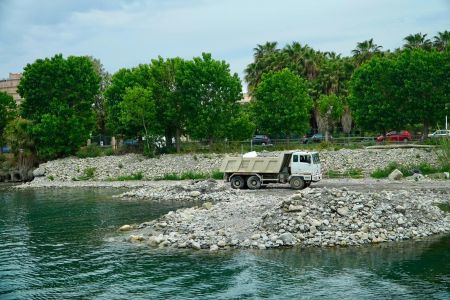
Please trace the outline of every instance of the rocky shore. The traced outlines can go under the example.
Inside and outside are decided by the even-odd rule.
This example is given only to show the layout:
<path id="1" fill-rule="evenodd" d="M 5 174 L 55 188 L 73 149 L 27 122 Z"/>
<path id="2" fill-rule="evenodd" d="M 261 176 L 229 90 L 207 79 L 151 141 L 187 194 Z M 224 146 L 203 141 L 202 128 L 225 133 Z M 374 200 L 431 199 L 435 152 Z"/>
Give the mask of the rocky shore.
<path id="1" fill-rule="evenodd" d="M 94 181 L 103 181 L 114 180 L 122 176 L 128 176 L 140 173 L 144 179 L 151 180 L 171 173 L 180 174 L 188 172 L 210 173 L 215 170 L 219 169 L 224 155 L 220 154 L 196 154 L 174 155 L 163 155 L 158 158 L 148 158 L 135 154 L 129 154 L 120 156 L 110 156 L 81 159 L 73 157 L 55 160 L 42 164 L 34 171 L 35 177 L 42 177 L 50 181 L 64 182 L 76 181 L 85 175 L 86 170 L 91 170 L 92 176 L 87 180 Z M 384 168 L 392 162 L 396 162 L 403 165 L 417 165 L 421 163 L 427 163 L 433 165 L 437 164 L 438 157 L 435 151 L 431 149 L 358 149 L 354 150 L 344 149 L 337 151 L 320 151 L 323 174 L 330 170 L 342 173 L 351 170 L 357 169 L 362 171 L 363 175 L 367 176 L 374 170 L 378 168 Z M 40 184 L 44 183 L 41 179 Z"/>
<path id="2" fill-rule="evenodd" d="M 177 198 L 181 200 L 203 200 L 199 206 L 173 211 L 156 220 L 133 226 L 127 225 L 120 229 L 124 231 L 134 230 L 124 236 L 128 242 L 147 244 L 152 247 L 167 247 L 217 250 L 231 248 L 251 248 L 264 249 L 291 246 L 353 246 L 374 243 L 422 238 L 434 234 L 450 232 L 450 214 L 439 209 L 436 204 L 450 205 L 450 187 L 445 181 L 443 189 L 388 189 L 375 192 L 349 190 L 345 188 L 328 188 L 324 187 L 308 188 L 299 192 L 274 187 L 256 191 L 230 190 L 221 183 L 209 182 L 191 183 L 185 186 L 178 185 L 154 190 L 145 188 L 119 195 L 125 199 L 136 197 L 156 200 Z"/>

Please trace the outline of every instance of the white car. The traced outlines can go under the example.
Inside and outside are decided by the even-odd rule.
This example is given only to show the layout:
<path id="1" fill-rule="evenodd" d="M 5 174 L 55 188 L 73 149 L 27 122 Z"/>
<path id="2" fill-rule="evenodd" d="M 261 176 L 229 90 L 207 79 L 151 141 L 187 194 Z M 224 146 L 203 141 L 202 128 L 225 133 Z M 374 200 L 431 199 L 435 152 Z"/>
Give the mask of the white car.
<path id="1" fill-rule="evenodd" d="M 450 137 L 450 130 L 438 130 L 430 134 L 428 134 L 429 139 L 430 138 L 437 138 L 446 137 Z"/>

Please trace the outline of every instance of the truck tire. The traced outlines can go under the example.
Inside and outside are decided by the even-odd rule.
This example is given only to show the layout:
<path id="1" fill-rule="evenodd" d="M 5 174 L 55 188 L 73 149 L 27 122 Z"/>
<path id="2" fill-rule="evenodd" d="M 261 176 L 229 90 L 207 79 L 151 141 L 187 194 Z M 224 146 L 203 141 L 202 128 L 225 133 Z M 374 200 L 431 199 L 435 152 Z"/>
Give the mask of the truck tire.
<path id="1" fill-rule="evenodd" d="M 292 177 L 289 182 L 292 189 L 301 189 L 305 188 L 305 181 L 300 177 Z"/>
<path id="2" fill-rule="evenodd" d="M 247 185 L 249 189 L 259 189 L 261 186 L 261 182 L 259 178 L 260 177 L 253 175 L 255 176 L 250 176 L 247 180 Z"/>
<path id="3" fill-rule="evenodd" d="M 240 189 L 244 188 L 245 184 L 245 183 L 244 179 L 240 176 L 234 176 L 231 180 L 231 187 L 234 189 Z"/>

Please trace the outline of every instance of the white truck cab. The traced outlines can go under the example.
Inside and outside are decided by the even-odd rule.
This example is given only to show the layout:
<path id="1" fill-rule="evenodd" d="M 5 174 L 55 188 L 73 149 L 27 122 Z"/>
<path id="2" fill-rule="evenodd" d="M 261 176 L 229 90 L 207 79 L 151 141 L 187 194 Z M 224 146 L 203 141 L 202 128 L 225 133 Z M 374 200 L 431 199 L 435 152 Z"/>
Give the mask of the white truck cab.
<path id="1" fill-rule="evenodd" d="M 293 152 L 291 158 L 290 167 L 290 171 L 291 169 L 289 180 L 295 176 L 300 176 L 303 180 L 307 182 L 312 181 L 314 182 L 319 181 L 322 179 L 321 171 L 321 167 L 319 155 L 317 152 Z"/>

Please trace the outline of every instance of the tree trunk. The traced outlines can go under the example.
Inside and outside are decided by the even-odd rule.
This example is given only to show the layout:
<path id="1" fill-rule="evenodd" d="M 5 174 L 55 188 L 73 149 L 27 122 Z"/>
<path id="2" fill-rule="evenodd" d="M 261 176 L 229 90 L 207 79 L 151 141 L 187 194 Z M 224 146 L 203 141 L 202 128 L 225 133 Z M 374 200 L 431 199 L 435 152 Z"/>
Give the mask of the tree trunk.
<path id="1" fill-rule="evenodd" d="M 176 130 L 175 142 L 176 144 L 176 150 L 178 154 L 181 150 L 181 131 L 178 127 Z"/>
<path id="2" fill-rule="evenodd" d="M 429 130 L 429 125 L 428 121 L 424 121 L 423 131 L 421 139 L 421 141 L 423 141 L 427 138 Z"/>
<path id="3" fill-rule="evenodd" d="M 165 146 L 169 148 L 171 148 L 173 145 L 172 140 L 172 136 L 173 136 L 171 131 L 167 129 L 165 131 Z"/>
<path id="4" fill-rule="evenodd" d="M 349 107 L 345 107 L 344 110 L 341 120 L 342 130 L 343 128 L 344 133 L 348 134 L 351 132 L 352 124 L 352 116 Z"/>

